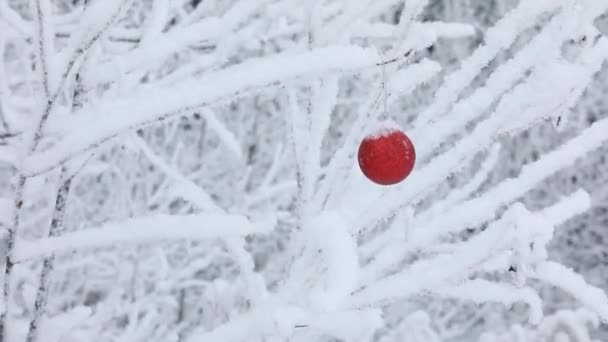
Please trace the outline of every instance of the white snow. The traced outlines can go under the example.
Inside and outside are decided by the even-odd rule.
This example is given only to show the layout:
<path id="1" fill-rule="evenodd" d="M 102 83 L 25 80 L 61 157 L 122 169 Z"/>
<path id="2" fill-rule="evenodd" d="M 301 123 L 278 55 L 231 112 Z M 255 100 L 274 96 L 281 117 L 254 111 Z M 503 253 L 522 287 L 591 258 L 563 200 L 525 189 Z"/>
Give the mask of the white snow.
<path id="1" fill-rule="evenodd" d="M 587 308 L 593 311 L 600 317 L 603 322 L 608 322 L 608 297 L 605 292 L 601 289 L 588 284 L 583 277 L 577 274 L 571 269 L 558 263 L 548 261 L 538 266 L 533 276 L 538 279 L 544 281 L 565 291 L 579 301 L 586 305 Z"/>
<path id="2" fill-rule="evenodd" d="M 306 153 L 303 163 L 302 176 L 302 188 L 303 196 L 306 201 L 310 201 L 314 193 L 315 184 L 321 169 L 321 156 L 323 139 L 327 133 L 331 120 L 331 115 L 336 103 L 339 89 L 338 84 L 338 77 L 333 76 L 331 77 L 326 77 L 314 83 L 311 90 L 310 101 L 310 107 L 308 115 L 310 118 L 310 133 L 307 138 Z"/>
<path id="3" fill-rule="evenodd" d="M 480 224 L 493 217 L 496 208 L 517 198 L 528 191 L 539 182 L 552 175 L 559 170 L 571 165 L 591 151 L 600 147 L 608 138 L 603 132 L 608 131 L 608 119 L 597 122 L 567 143 L 542 157 L 537 161 L 524 166 L 519 176 L 515 178 L 505 180 L 482 195 L 464 202 L 456 208 L 450 210 L 428 223 L 426 239 L 430 240 L 451 232 L 456 232 L 466 228 Z M 449 225 L 444 224 L 449 221 Z M 466 213 L 471 215 L 462 215 Z"/>
<path id="4" fill-rule="evenodd" d="M 591 209 L 592 205 L 590 194 L 586 191 L 580 188 L 579 190 L 570 195 L 558 202 L 554 205 L 544 209 L 539 213 L 546 221 L 555 226 L 561 224 L 574 216 L 582 214 Z"/>
<path id="5" fill-rule="evenodd" d="M 169 16 L 170 8 L 169 0 L 154 0 L 152 4 L 152 9 L 149 17 L 146 21 L 144 25 L 144 32 L 142 35 L 141 41 L 142 45 L 145 45 L 157 38 L 158 38 L 164 29 L 167 23 L 167 20 Z"/>
<path id="6" fill-rule="evenodd" d="M 371 126 L 367 134 L 365 135 L 364 140 L 367 139 L 373 140 L 388 136 L 393 133 L 401 131 L 399 124 L 392 120 L 388 119 L 382 120 L 377 122 Z"/>
<path id="7" fill-rule="evenodd" d="M 14 148 L 10 146 L 4 146 L 0 145 L 0 163 L 4 163 L 9 165 L 18 166 L 19 159 L 18 158 L 19 154 L 17 150 Z"/>
<path id="8" fill-rule="evenodd" d="M 495 222 L 489 227 L 462 244 L 455 253 L 437 256 L 415 262 L 408 268 L 397 274 L 391 275 L 372 284 L 353 294 L 348 302 L 349 307 L 359 307 L 381 302 L 392 299 L 406 297 L 440 286 L 447 280 L 466 278 L 474 269 L 475 265 L 479 264 L 490 257 L 499 253 L 510 244 L 511 234 L 515 231 L 509 227 L 511 220 L 506 214 L 503 219 Z"/>
<path id="9" fill-rule="evenodd" d="M 447 1 L 439 6 L 428 0 L 338 0 L 131 1 L 109 0 L 69 1 L 33 0 L 31 6 L 0 0 L 0 199 L 0 227 L 6 236 L 3 297 L 0 340 L 68 342 L 328 341 L 433 342 L 462 340 L 503 342 L 547 340 L 591 342 L 592 331 L 608 321 L 608 298 L 599 277 L 582 277 L 594 269 L 577 259 L 581 253 L 604 262 L 600 225 L 587 224 L 555 235 L 568 220 L 594 209 L 584 220 L 601 223 L 606 202 L 600 188 L 605 158 L 584 159 L 607 145 L 608 120 L 602 112 L 608 42 L 603 21 L 607 0 Z M 398 131 L 405 133 L 415 144 L 418 165 L 408 179 L 393 187 L 380 187 L 364 177 L 357 165 L 357 150 L 363 139 L 375 139 Z M 511 307 L 524 304 L 526 316 Z M 554 134 L 550 121 L 564 134 Z"/>
<path id="10" fill-rule="evenodd" d="M 324 273 L 310 295 L 313 301 L 313 305 L 323 311 L 338 309 L 342 302 L 358 285 L 359 275 L 359 264 L 356 241 L 349 233 L 348 228 L 338 212 L 325 212 L 319 216 L 314 218 L 304 226 L 310 237 L 319 250 L 319 256 Z"/>
<path id="11" fill-rule="evenodd" d="M 436 95 L 436 101 L 417 117 L 415 124 L 416 127 L 426 124 L 449 109 L 451 103 L 456 101 L 460 93 L 478 74 L 480 70 L 484 67 L 503 49 L 511 45 L 521 31 L 534 24 L 535 22 L 534 18 L 544 13 L 552 11 L 559 6 L 560 2 L 555 0 L 542 0 L 538 1 L 530 1 L 522 2 L 513 10 L 504 17 L 493 27 L 489 29 L 485 36 L 486 44 L 477 50 L 463 62 L 461 68 L 456 72 L 450 75 Z"/>
<path id="12" fill-rule="evenodd" d="M 0 225 L 3 226 L 7 226 L 11 224 L 11 220 L 13 209 L 13 204 L 12 200 L 5 198 L 0 198 Z"/>
<path id="13" fill-rule="evenodd" d="M 408 94 L 415 90 L 417 86 L 429 79 L 430 79 L 441 71 L 441 65 L 434 61 L 428 59 L 424 59 L 418 63 L 408 65 L 407 68 L 402 68 L 391 74 L 389 79 L 388 79 L 386 92 L 390 95 L 394 95 L 393 97 L 403 94 Z"/>
<path id="14" fill-rule="evenodd" d="M 223 211 L 217 205 L 208 193 L 207 193 L 199 186 L 184 176 L 177 170 L 169 165 L 152 151 L 142 139 L 136 137 L 132 138 L 133 142 L 149 160 L 161 170 L 175 182 L 172 189 L 176 196 L 184 199 L 196 205 L 197 208 L 210 212 L 218 212 Z"/>
<path id="15" fill-rule="evenodd" d="M 234 154 L 240 161 L 243 157 L 243 155 L 240 144 L 238 140 L 235 136 L 217 117 L 214 112 L 209 110 L 205 111 L 203 116 L 208 125 L 210 129 L 214 131 L 229 151 Z"/>
<path id="16" fill-rule="evenodd" d="M 118 243 L 139 243 L 147 241 L 174 239 L 193 239 L 198 240 L 218 238 L 227 238 L 259 233 L 267 233 L 273 229 L 272 219 L 251 223 L 246 217 L 235 215 L 213 214 L 198 214 L 194 215 L 156 215 L 148 217 L 136 218 L 117 223 L 110 223 L 97 228 L 91 228 L 64 234 L 60 236 L 29 241 L 21 240 L 17 242 L 13 257 L 17 261 L 23 261 L 57 252 L 112 246 Z"/>
<path id="17" fill-rule="evenodd" d="M 489 302 L 497 302 L 502 304 L 509 308 L 514 304 L 518 302 L 522 302 L 528 305 L 530 310 L 529 319 L 532 324 L 538 324 L 543 317 L 542 302 L 538 294 L 533 288 L 527 287 L 520 288 L 509 284 L 494 282 L 483 279 L 472 279 L 456 285 L 450 285 L 431 290 L 437 295 L 471 301 L 477 304 Z"/>
<path id="18" fill-rule="evenodd" d="M 153 88 L 123 99 L 113 98 L 86 106 L 81 112 L 63 123 L 67 131 L 63 139 L 50 149 L 30 157 L 25 162 L 25 172 L 31 174 L 42 172 L 75 156 L 79 153 L 106 141 L 126 130 L 153 122 L 161 118 L 192 110 L 240 93 L 247 92 L 284 80 L 335 72 L 345 72 L 370 66 L 380 60 L 374 49 L 366 49 L 354 46 L 338 46 L 319 49 L 299 54 L 286 53 L 248 61 L 216 72 L 210 73 L 198 80 L 184 81 L 178 86 Z"/>
<path id="19" fill-rule="evenodd" d="M 193 43 L 217 38 L 221 32 L 221 19 L 211 17 L 191 25 L 172 30 L 156 39 L 149 41 L 146 45 L 142 45 L 126 54 L 119 56 L 92 69 L 87 74 L 85 78 L 88 82 L 93 84 L 106 81 L 106 82 L 118 77 L 125 73 L 155 62 L 160 61 L 174 53 Z"/>

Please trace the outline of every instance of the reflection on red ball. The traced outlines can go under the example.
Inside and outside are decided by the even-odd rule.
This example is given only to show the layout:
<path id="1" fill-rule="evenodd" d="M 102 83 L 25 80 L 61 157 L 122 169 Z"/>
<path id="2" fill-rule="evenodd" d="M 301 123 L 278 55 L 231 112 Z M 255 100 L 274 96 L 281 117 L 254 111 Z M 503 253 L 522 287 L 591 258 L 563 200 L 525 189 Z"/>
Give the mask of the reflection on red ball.
<path id="1" fill-rule="evenodd" d="M 416 157 L 414 145 L 407 135 L 398 129 L 391 127 L 381 129 L 381 130 L 364 138 L 360 145 L 358 153 L 358 160 L 360 168 L 365 176 L 372 181 L 381 185 L 392 185 L 400 182 L 406 178 L 411 172 L 414 166 Z"/>

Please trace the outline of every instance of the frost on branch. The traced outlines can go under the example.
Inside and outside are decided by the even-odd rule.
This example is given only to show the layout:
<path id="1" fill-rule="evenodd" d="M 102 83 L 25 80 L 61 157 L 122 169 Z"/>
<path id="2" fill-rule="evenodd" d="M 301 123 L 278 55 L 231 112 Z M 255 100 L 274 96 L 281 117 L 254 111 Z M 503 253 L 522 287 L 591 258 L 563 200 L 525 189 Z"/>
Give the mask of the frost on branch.
<path id="1" fill-rule="evenodd" d="M 520 325 L 514 325 L 506 331 L 499 331 L 487 332 L 481 335 L 478 342 L 526 342 L 530 341 L 581 342 L 594 342 L 599 341 L 592 338 L 591 330 L 598 327 L 599 321 L 592 313 L 584 309 L 576 310 L 562 310 L 544 318 L 541 323 L 533 327 L 527 327 Z M 415 341 L 441 341 L 441 333 L 432 327 L 430 323 L 429 315 L 422 311 L 418 311 L 406 317 L 399 327 L 382 338 L 380 342 Z"/>
<path id="2" fill-rule="evenodd" d="M 578 115 L 572 111 L 608 58 L 608 39 L 595 28 L 596 19 L 608 10 L 608 2 L 593 0 L 522 0 L 486 31 L 465 23 L 426 20 L 432 1 L 304 1 L 34 0 L 31 8 L 18 1 L 0 2 L 0 226 L 6 240 L 0 340 L 4 341 L 230 341 L 438 341 L 476 335 L 456 305 L 496 303 L 492 308 L 521 322 L 510 331 L 484 335 L 485 340 L 549 339 L 590 342 L 587 324 L 608 320 L 608 296 L 570 268 L 549 258 L 552 238 L 562 224 L 591 208 L 591 196 L 582 188 L 541 209 L 524 204 L 523 197 L 559 171 L 576 164 L 608 141 L 608 119 L 599 120 L 528 164 L 510 178 L 492 182 L 489 175 L 503 164 L 501 153 L 511 137 L 546 120 Z M 393 121 L 410 135 L 417 150 L 417 168 L 399 185 L 381 187 L 367 181 L 357 168 L 356 153 L 360 141 L 373 128 Z M 483 42 L 455 65 L 444 65 L 426 52 L 448 42 L 463 43 L 474 36 Z M 545 314 L 542 287 L 553 287 L 576 300 L 585 310 Z M 414 97 L 423 97 L 421 109 L 403 106 Z M 439 318 L 425 306 L 430 297 L 439 305 Z M 572 40 L 585 41 L 567 54 L 563 46 Z"/>
<path id="3" fill-rule="evenodd" d="M 517 325 L 511 328 L 510 331 L 503 333 L 487 333 L 481 336 L 479 342 L 502 342 L 547 341 L 580 342 L 592 342 L 599 341 L 592 338 L 590 330 L 597 327 L 599 323 L 595 316 L 587 310 L 581 309 L 574 311 L 563 310 L 545 318 L 542 323 L 536 327 L 527 329 L 521 326 Z"/>

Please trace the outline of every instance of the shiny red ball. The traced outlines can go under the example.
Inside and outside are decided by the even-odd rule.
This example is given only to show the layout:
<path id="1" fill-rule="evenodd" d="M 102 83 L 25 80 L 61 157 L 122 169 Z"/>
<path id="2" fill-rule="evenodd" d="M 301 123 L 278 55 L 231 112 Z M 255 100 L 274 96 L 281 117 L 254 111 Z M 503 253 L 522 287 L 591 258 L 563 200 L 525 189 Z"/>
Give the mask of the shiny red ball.
<path id="1" fill-rule="evenodd" d="M 363 139 L 358 150 L 358 160 L 360 168 L 365 176 L 372 181 L 381 185 L 392 185 L 400 182 L 406 178 L 412 171 L 415 163 L 416 155 L 414 145 L 407 135 L 398 129 L 394 128 L 385 128 Z"/>

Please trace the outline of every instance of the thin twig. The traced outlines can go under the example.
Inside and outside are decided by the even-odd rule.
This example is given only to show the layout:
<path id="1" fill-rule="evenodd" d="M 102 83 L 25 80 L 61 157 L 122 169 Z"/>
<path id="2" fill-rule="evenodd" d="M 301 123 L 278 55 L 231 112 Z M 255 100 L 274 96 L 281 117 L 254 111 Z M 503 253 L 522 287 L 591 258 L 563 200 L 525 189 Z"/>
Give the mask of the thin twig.
<path id="1" fill-rule="evenodd" d="M 40 320 L 45 315 L 48 297 L 48 288 L 56 256 L 52 254 L 44 259 L 39 285 L 34 305 L 34 313 L 29 325 L 29 329 L 26 338 L 26 342 L 35 342 L 37 339 Z M 63 226 L 63 222 L 65 214 L 68 195 L 70 190 L 73 177 L 69 177 L 63 181 L 64 177 L 68 175 L 67 169 L 62 167 L 60 178 L 63 183 L 59 189 L 56 197 L 53 215 L 48 235 L 50 237 L 58 236 L 59 228 Z"/>
<path id="2" fill-rule="evenodd" d="M 24 200 L 23 196 L 26 179 L 25 175 L 22 173 L 18 176 L 18 180 L 14 186 L 14 191 L 15 195 L 14 204 L 12 225 L 7 230 L 8 235 L 5 258 L 5 263 L 3 291 L 3 299 L 5 307 L 4 311 L 0 316 L 0 341 L 8 341 L 8 335 L 6 321 L 7 321 L 10 309 L 9 301 L 11 276 L 14 264 L 10 258 L 14 248 L 16 235 L 20 222 L 20 218 Z M 48 62 L 46 61 L 45 54 L 46 48 L 44 35 L 46 30 L 45 26 L 44 15 L 41 0 L 37 0 L 35 4 L 35 17 L 39 28 L 38 45 L 37 53 L 39 54 L 38 58 L 41 75 L 41 80 L 46 101 L 48 107 L 49 97 Z M 33 140 L 29 143 L 28 152 L 34 151 L 39 142 L 41 135 L 42 127 L 48 116 L 43 114 L 38 124 Z"/>
<path id="3" fill-rule="evenodd" d="M 11 226 L 7 227 L 7 241 L 5 259 L 5 267 L 3 289 L 2 293 L 5 309 L 0 316 L 0 341 L 8 341 L 6 325 L 7 318 L 9 311 L 10 278 L 14 264 L 11 260 L 11 254 L 14 248 L 16 229 L 20 223 L 20 216 L 23 205 L 23 194 L 26 178 L 25 176 L 20 176 L 17 182 L 14 186 L 15 191 L 14 210 L 12 224 Z"/>
<path id="4" fill-rule="evenodd" d="M 10 135 L 10 131 L 11 131 L 10 127 L 7 121 L 4 113 L 2 107 L 2 99 L 0 95 L 0 123 L 2 126 L 3 132 L 5 133 L 1 134 L 0 133 L 0 138 L 3 138 L 3 136 L 8 135 Z"/>
<path id="5" fill-rule="evenodd" d="M 401 60 L 401 59 L 409 57 L 413 51 L 414 50 L 410 50 L 400 56 L 395 57 L 391 59 L 377 63 L 376 62 L 376 66 L 384 66 L 390 64 L 395 63 Z"/>
<path id="6" fill-rule="evenodd" d="M 81 47 L 76 49 L 76 53 L 69 62 L 67 67 L 63 74 L 60 83 L 52 97 L 48 76 L 49 61 L 46 60 L 45 50 L 50 47 L 45 46 L 44 34 L 46 29 L 44 23 L 44 15 L 41 0 L 37 0 L 35 4 L 35 16 L 39 26 L 38 52 L 45 98 L 45 104 L 32 139 L 28 147 L 27 154 L 30 155 L 35 152 L 42 139 L 43 132 L 54 105 L 79 57 L 87 52 L 108 28 L 118 14 L 112 17 L 108 24 L 106 25 Z M 11 259 L 17 231 L 20 224 L 20 218 L 24 200 L 23 196 L 25 184 L 28 177 L 22 171 L 14 188 L 15 196 L 15 202 L 12 226 L 7 228 L 8 234 L 5 262 L 5 280 L 3 286 L 3 297 L 5 305 L 5 310 L 0 316 L 0 341 L 8 341 L 6 323 L 9 310 L 10 279 L 14 264 Z M 48 273 L 52 267 L 52 260 L 46 259 L 42 268 L 48 268 L 47 275 L 42 274 L 41 285 L 46 287 Z M 43 315 L 46 301 L 43 293 L 41 298 L 36 298 L 39 307 L 35 311 L 41 316 Z M 35 339 L 38 318 L 34 317 L 32 324 L 28 333 L 28 341 L 34 341 L 29 339 L 31 334 Z M 65 191 L 69 191 L 69 184 Z"/>

